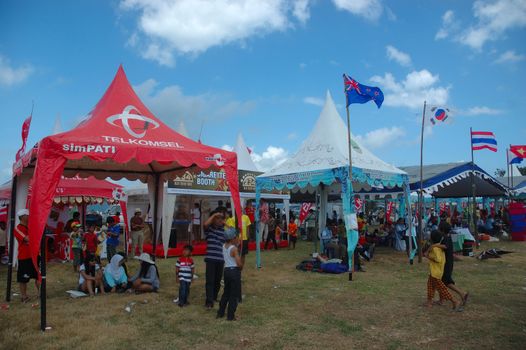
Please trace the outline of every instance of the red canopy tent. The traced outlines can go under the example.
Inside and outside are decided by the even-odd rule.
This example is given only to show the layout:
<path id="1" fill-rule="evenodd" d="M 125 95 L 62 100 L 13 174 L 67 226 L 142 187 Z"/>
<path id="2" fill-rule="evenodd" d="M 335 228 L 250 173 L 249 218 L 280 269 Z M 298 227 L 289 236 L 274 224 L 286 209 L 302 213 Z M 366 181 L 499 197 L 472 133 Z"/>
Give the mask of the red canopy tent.
<path id="1" fill-rule="evenodd" d="M 115 200 L 119 200 L 123 195 L 123 186 L 109 181 L 97 179 L 93 177 L 83 178 L 76 176 L 72 178 L 62 177 L 56 189 L 54 197 L 56 202 L 63 202 L 67 199 L 67 203 L 71 203 L 69 197 L 73 198 L 75 204 L 88 203 L 97 203 L 100 199 Z M 8 205 L 11 199 L 11 180 L 0 186 L 0 205 Z M 121 205 L 121 210 L 126 221 L 126 205 Z M 3 219 L 0 216 L 0 221 Z"/>
<path id="2" fill-rule="evenodd" d="M 82 177 L 92 175 L 100 179 L 108 177 L 116 180 L 124 178 L 148 182 L 150 192 L 154 192 L 153 211 L 153 245 L 156 246 L 159 229 L 161 199 L 163 183 L 173 177 L 173 172 L 188 167 L 224 169 L 237 215 L 241 218 L 241 209 L 238 185 L 237 157 L 236 153 L 204 145 L 178 134 L 153 115 L 134 92 L 121 65 L 114 79 L 102 98 L 84 120 L 75 128 L 66 132 L 46 137 L 39 142 L 36 159 L 30 156 L 24 156 L 20 165 L 15 166 L 15 175 L 20 167 L 22 173 L 34 165 L 34 171 L 32 183 L 32 196 L 29 207 L 30 214 L 29 223 L 30 247 L 33 261 L 36 265 L 43 232 L 61 176 L 73 176 L 77 174 Z M 45 284 L 42 285 L 43 297 L 40 304 L 45 304 Z M 45 273 L 45 266 L 40 269 L 43 277 Z M 40 325 L 45 328 L 45 318 Z"/>

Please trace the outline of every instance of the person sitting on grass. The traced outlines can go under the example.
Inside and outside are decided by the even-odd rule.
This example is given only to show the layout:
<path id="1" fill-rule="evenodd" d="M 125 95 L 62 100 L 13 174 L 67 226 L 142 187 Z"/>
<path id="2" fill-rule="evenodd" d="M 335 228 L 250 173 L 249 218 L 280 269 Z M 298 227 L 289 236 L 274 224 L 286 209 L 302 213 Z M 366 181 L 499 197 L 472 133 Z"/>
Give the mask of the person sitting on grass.
<path id="1" fill-rule="evenodd" d="M 290 249 L 292 245 L 292 249 L 295 249 L 297 238 L 297 234 L 298 228 L 295 222 L 294 223 L 294 218 L 295 217 L 291 216 L 290 221 L 288 226 L 289 242 L 289 249 Z"/>
<path id="2" fill-rule="evenodd" d="M 148 253 L 142 253 L 141 255 L 134 258 L 141 261 L 140 270 L 128 281 L 132 282 L 132 286 L 136 293 L 151 292 L 158 292 L 160 285 L 159 275 L 157 267 L 152 259 Z"/>
<path id="3" fill-rule="evenodd" d="M 173 301 L 178 304 L 179 307 L 183 307 L 189 305 L 188 301 L 190 289 L 191 284 L 195 270 L 194 262 L 191 256 L 192 255 L 193 247 L 190 245 L 186 245 L 183 249 L 183 256 L 178 259 L 176 263 L 176 274 L 179 284 L 179 297 Z"/>
<path id="4" fill-rule="evenodd" d="M 434 295 L 437 289 L 441 300 L 446 300 L 451 302 L 454 311 L 460 312 L 464 311 L 457 301 L 453 299 L 446 286 L 442 281 L 444 271 L 445 259 L 445 254 L 443 250 L 436 246 L 432 245 L 425 253 L 425 255 L 429 260 L 429 265 L 430 273 L 428 277 L 427 288 L 427 306 L 432 308 Z M 431 240 L 433 244 L 441 243 L 442 235 L 439 231 L 435 230 L 431 234 Z"/>
<path id="5" fill-rule="evenodd" d="M 126 259 L 120 254 L 115 254 L 111 259 L 109 264 L 105 267 L 103 277 L 104 275 L 104 280 L 103 278 L 105 292 L 123 292 L 128 289 L 128 278 L 125 266 Z"/>
<path id="6" fill-rule="evenodd" d="M 223 250 L 224 266 L 224 292 L 221 298 L 217 314 L 217 318 L 223 318 L 228 305 L 227 316 L 227 320 L 232 321 L 236 320 L 235 315 L 236 309 L 241 297 L 241 272 L 243 265 L 243 263 L 237 247 L 238 243 L 238 237 L 235 229 L 230 228 L 225 231 L 225 242 L 222 249 Z"/>
<path id="7" fill-rule="evenodd" d="M 95 256 L 91 253 L 87 252 L 84 259 L 84 263 L 80 265 L 79 270 L 79 290 L 85 293 L 87 293 L 91 296 L 95 296 L 95 289 L 98 288 L 101 294 L 104 294 L 104 288 L 102 280 L 102 272 L 99 264 L 97 264 Z"/>

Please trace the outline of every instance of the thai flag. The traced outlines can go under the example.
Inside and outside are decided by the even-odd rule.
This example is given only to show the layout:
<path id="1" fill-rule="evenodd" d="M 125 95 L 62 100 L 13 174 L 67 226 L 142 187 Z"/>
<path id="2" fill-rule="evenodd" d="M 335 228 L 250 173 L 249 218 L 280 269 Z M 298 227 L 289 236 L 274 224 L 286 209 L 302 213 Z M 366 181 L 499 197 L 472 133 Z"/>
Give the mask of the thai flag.
<path id="1" fill-rule="evenodd" d="M 497 142 L 495 136 L 493 132 L 477 131 L 472 131 L 471 134 L 472 146 L 472 150 L 478 150 L 487 149 L 494 152 L 497 152 Z"/>

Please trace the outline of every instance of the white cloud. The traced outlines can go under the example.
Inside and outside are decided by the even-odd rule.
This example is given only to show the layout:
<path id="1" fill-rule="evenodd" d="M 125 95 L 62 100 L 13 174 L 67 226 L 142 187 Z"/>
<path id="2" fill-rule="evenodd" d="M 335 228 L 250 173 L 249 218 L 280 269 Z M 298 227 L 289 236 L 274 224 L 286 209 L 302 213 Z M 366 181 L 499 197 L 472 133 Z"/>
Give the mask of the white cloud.
<path id="1" fill-rule="evenodd" d="M 13 67 L 10 63 L 9 59 L 1 55 L 0 56 L 0 85 L 8 87 L 24 82 L 34 71 L 34 68 L 30 65 L 24 65 L 17 68 Z"/>
<path id="2" fill-rule="evenodd" d="M 234 150 L 234 147 L 230 145 L 226 144 L 222 146 L 221 145 L 221 149 L 231 152 Z"/>
<path id="3" fill-rule="evenodd" d="M 240 116 L 245 115 L 255 107 L 255 101 L 239 101 L 226 94 L 219 94 L 205 93 L 198 95 L 185 95 L 181 87 L 177 85 L 172 85 L 161 88 L 158 88 L 158 83 L 153 79 L 149 79 L 134 87 L 134 88 L 147 107 L 158 117 L 173 127 L 177 127 L 177 124 L 183 120 L 191 136 L 196 135 L 199 131 L 203 120 L 210 122 L 217 122 L 233 116 Z"/>
<path id="4" fill-rule="evenodd" d="M 387 56 L 389 60 L 393 60 L 399 64 L 403 66 L 410 66 L 411 64 L 411 59 L 410 55 L 395 48 L 394 46 L 388 45 L 387 47 L 386 45 L 386 50 Z"/>
<path id="5" fill-rule="evenodd" d="M 293 4 L 293 15 L 303 24 L 307 22 L 310 17 L 309 0 L 296 0 Z"/>
<path id="6" fill-rule="evenodd" d="M 383 6 L 381 0 L 333 0 L 334 5 L 340 10 L 344 10 L 349 12 L 355 15 L 361 16 L 368 20 L 374 21 L 379 19 L 382 14 L 383 10 Z"/>
<path id="7" fill-rule="evenodd" d="M 286 161 L 288 156 L 288 152 L 283 148 L 270 145 L 266 149 L 263 153 L 258 153 L 253 149 L 251 157 L 256 166 L 262 171 L 267 171 L 281 164 Z"/>
<path id="8" fill-rule="evenodd" d="M 477 50 L 481 50 L 484 45 L 487 41 L 494 41 L 500 39 L 509 30 L 526 26 L 526 1 L 522 0 L 506 0 L 484 1 L 478 0 L 473 5 L 473 15 L 478 21 L 458 36 L 457 40 L 461 43 Z"/>
<path id="9" fill-rule="evenodd" d="M 460 114 L 468 116 L 489 115 L 498 115 L 503 113 L 503 111 L 498 109 L 491 108 L 486 106 L 476 106 L 468 109 L 459 113 Z"/>
<path id="10" fill-rule="evenodd" d="M 299 68 L 301 69 L 305 69 L 307 66 L 307 64 L 302 62 L 302 63 L 299 64 Z"/>
<path id="11" fill-rule="evenodd" d="M 325 102 L 325 100 L 321 98 L 315 97 L 305 97 L 303 100 L 304 103 L 313 105 L 318 106 L 323 106 Z"/>
<path id="12" fill-rule="evenodd" d="M 526 55 L 521 54 L 517 54 L 514 50 L 508 50 L 500 55 L 496 61 L 495 59 L 495 63 L 503 64 L 504 63 L 513 63 L 525 60 L 526 59 Z"/>
<path id="13" fill-rule="evenodd" d="M 448 37 L 451 33 L 452 32 L 458 29 L 458 25 L 455 19 L 455 16 L 453 11 L 451 10 L 447 10 L 442 17 L 442 23 L 441 27 L 437 32 L 435 36 L 435 40 L 444 39 Z"/>
<path id="14" fill-rule="evenodd" d="M 387 73 L 383 76 L 374 76 L 370 78 L 370 81 L 377 83 L 384 92 L 385 97 L 384 104 L 388 106 L 419 108 L 423 106 L 423 102 L 426 101 L 431 104 L 443 105 L 447 103 L 449 95 L 449 87 L 438 86 L 439 76 L 431 74 L 428 70 L 424 69 L 419 71 L 413 71 L 408 74 L 403 81 L 398 82 L 391 73 Z"/>
<path id="15" fill-rule="evenodd" d="M 376 149 L 380 148 L 384 146 L 391 145 L 396 141 L 403 138 L 406 134 L 405 130 L 400 127 L 393 126 L 392 128 L 387 127 L 376 129 L 369 132 L 362 136 L 357 134 L 356 138 L 366 147 L 372 149 Z"/>
<path id="16" fill-rule="evenodd" d="M 292 16 L 303 25 L 310 17 L 309 0 L 238 0 L 234 1 L 228 0 L 202 1 L 190 0 L 120 0 L 120 10 L 138 13 L 139 17 L 136 29 L 128 41 L 129 45 L 141 51 L 144 58 L 155 60 L 162 65 L 173 66 L 177 54 L 199 54 L 213 47 L 235 43 L 242 45 L 251 37 L 264 35 L 278 31 L 284 31 L 293 27 Z"/>

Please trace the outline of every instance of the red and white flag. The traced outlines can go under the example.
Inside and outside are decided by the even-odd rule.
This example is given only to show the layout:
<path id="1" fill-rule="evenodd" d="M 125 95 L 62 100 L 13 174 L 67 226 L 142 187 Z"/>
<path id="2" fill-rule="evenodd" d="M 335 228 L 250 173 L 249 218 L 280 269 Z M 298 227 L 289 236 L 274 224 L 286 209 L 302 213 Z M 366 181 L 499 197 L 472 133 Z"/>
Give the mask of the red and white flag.
<path id="1" fill-rule="evenodd" d="M 386 222 L 390 223 L 391 221 L 391 217 L 394 205 L 394 203 L 392 202 L 388 202 L 387 204 L 387 208 L 385 218 Z"/>
<path id="2" fill-rule="evenodd" d="M 355 197 L 355 206 L 356 212 L 359 212 L 361 209 L 363 205 L 363 202 L 361 198 L 357 197 Z"/>
<path id="3" fill-rule="evenodd" d="M 299 219 L 300 225 L 301 225 L 307 216 L 311 208 L 313 208 L 313 204 L 311 203 L 302 203 L 300 210 Z"/>
<path id="4" fill-rule="evenodd" d="M 26 145 L 27 140 L 30 128 L 31 121 L 32 119 L 32 115 L 30 115 L 24 122 L 22 126 L 22 130 L 21 134 L 22 140 L 22 145 L 21 147 L 16 154 L 16 161 L 19 161 L 25 151 Z"/>

